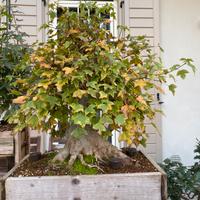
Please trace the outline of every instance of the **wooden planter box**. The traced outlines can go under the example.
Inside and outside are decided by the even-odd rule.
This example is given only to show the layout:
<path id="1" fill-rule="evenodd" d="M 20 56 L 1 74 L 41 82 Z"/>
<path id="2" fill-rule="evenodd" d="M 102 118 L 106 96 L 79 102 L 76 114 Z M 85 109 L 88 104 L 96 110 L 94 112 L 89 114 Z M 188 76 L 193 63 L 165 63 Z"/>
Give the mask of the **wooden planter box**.
<path id="1" fill-rule="evenodd" d="M 6 178 L 5 184 L 5 188 L 6 200 L 50 200 L 104 200 L 167 200 L 166 190 L 167 186 L 166 181 L 166 176 L 162 169 L 154 162 L 150 160 L 155 167 L 157 168 L 159 172 L 147 173 L 114 174 L 98 175 L 67 176 L 54 176 L 32 177 L 10 177 Z M 17 167 L 9 172 L 12 173 Z"/>

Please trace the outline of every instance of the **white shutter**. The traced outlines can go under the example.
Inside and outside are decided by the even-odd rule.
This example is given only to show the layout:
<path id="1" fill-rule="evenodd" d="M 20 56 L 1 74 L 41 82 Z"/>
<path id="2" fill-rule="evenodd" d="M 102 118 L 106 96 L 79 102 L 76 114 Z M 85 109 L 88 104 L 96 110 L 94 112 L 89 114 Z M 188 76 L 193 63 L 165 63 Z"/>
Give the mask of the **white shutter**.
<path id="1" fill-rule="evenodd" d="M 17 13 L 15 13 L 15 16 L 17 24 L 20 26 L 20 30 L 23 32 L 25 32 L 30 36 L 26 39 L 29 44 L 31 44 L 36 41 L 42 41 L 44 40 L 44 36 L 43 31 L 39 31 L 39 29 L 44 22 L 44 17 L 45 13 L 44 12 L 44 8 L 42 0 L 11 0 L 11 7 L 13 11 L 17 11 Z"/>
<path id="2" fill-rule="evenodd" d="M 146 36 L 149 40 L 153 50 L 155 53 L 159 54 L 159 39 L 160 41 L 159 34 L 159 0 L 125 0 L 125 6 L 124 4 L 125 14 L 125 25 L 129 27 L 130 31 L 133 36 L 142 35 L 146 35 Z M 157 161 L 161 161 L 162 157 L 162 149 L 161 140 L 162 142 L 161 132 L 156 130 L 147 122 L 147 132 L 149 136 L 147 143 L 147 147 L 145 149 L 141 149 L 148 154 L 151 157 Z M 161 124 L 161 117 L 158 113 L 155 118 L 154 122 L 158 127 L 160 130 Z M 159 103 L 155 101 L 155 105 L 159 110 L 160 106 Z"/>

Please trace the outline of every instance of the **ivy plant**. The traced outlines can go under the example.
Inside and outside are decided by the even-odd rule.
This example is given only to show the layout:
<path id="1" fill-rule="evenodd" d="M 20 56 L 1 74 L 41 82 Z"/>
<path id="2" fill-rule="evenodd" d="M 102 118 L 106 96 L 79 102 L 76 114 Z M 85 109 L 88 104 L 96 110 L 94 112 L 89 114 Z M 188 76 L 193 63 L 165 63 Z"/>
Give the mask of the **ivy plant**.
<path id="1" fill-rule="evenodd" d="M 177 64 L 168 68 L 163 67 L 162 63 L 153 53 L 147 39 L 143 36 L 132 37 L 127 27 L 118 26 L 119 37 L 114 37 L 110 31 L 103 28 L 107 24 L 111 24 L 111 20 L 101 17 L 109 14 L 111 17 L 115 18 L 115 14 L 111 4 L 99 7 L 94 3 L 80 3 L 80 12 L 71 12 L 67 9 L 63 9 L 62 14 L 57 21 L 57 25 L 55 30 L 55 21 L 58 14 L 55 12 L 57 5 L 51 3 L 49 12 L 50 20 L 48 24 L 42 26 L 48 30 L 48 41 L 44 44 L 39 44 L 30 57 L 25 60 L 26 66 L 31 67 L 32 73 L 30 76 L 24 79 L 18 79 L 19 86 L 21 94 L 18 98 L 14 99 L 14 103 L 19 104 L 21 108 L 15 112 L 10 119 L 10 122 L 16 124 L 16 132 L 26 127 L 46 131 L 52 134 L 65 135 L 66 141 L 65 148 L 56 156 L 55 160 L 62 160 L 69 156 L 71 165 L 78 156 L 82 161 L 83 155 L 91 154 L 100 159 L 116 156 L 129 160 L 127 157 L 105 140 L 103 139 L 111 135 L 113 130 L 121 130 L 119 140 L 124 141 L 129 145 L 145 145 L 147 138 L 145 123 L 145 119 L 153 120 L 157 110 L 153 106 L 155 99 L 152 90 L 156 90 L 160 92 L 164 92 L 160 85 L 167 84 L 170 89 L 174 94 L 176 86 L 174 81 L 176 77 L 185 78 L 188 72 L 188 66 L 195 70 L 192 60 L 184 58 Z"/>

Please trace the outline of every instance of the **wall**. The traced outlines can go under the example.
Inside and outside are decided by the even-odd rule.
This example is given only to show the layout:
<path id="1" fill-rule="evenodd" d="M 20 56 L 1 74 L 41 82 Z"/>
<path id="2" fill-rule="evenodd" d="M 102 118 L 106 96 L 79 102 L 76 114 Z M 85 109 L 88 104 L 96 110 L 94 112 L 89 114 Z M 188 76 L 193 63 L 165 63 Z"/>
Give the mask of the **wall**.
<path id="1" fill-rule="evenodd" d="M 194 77 L 192 73 L 186 80 L 182 81 L 181 80 L 177 81 L 178 89 L 175 97 L 170 94 L 163 96 L 163 109 L 166 115 L 162 120 L 163 146 L 163 158 L 169 157 L 175 154 L 180 155 L 183 162 L 188 165 L 192 164 L 194 155 L 193 151 L 195 144 L 195 138 L 200 138 L 200 72 L 199 68 L 200 64 L 200 0 L 161 0 L 161 46 L 164 48 L 165 52 L 162 57 L 164 62 L 167 66 L 176 63 L 180 57 L 190 57 L 194 59 L 198 70 Z"/>

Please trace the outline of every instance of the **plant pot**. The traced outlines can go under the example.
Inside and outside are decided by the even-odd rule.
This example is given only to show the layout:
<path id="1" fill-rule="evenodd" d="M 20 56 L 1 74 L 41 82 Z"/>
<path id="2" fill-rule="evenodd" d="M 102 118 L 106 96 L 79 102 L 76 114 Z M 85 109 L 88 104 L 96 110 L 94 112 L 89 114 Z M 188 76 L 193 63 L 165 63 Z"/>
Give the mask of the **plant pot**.
<path id="1" fill-rule="evenodd" d="M 94 175 L 68 176 L 53 176 L 31 177 L 8 177 L 5 182 L 6 200 L 31 200 L 36 199 L 47 200 L 51 199 L 56 200 L 109 200 L 113 199 L 122 200 L 167 200 L 166 193 L 166 176 L 162 169 L 154 162 L 150 160 L 153 165 L 157 168 L 158 172 L 144 173 L 136 173 L 116 174 Z M 11 170 L 8 176 L 17 168 L 17 166 Z"/>

